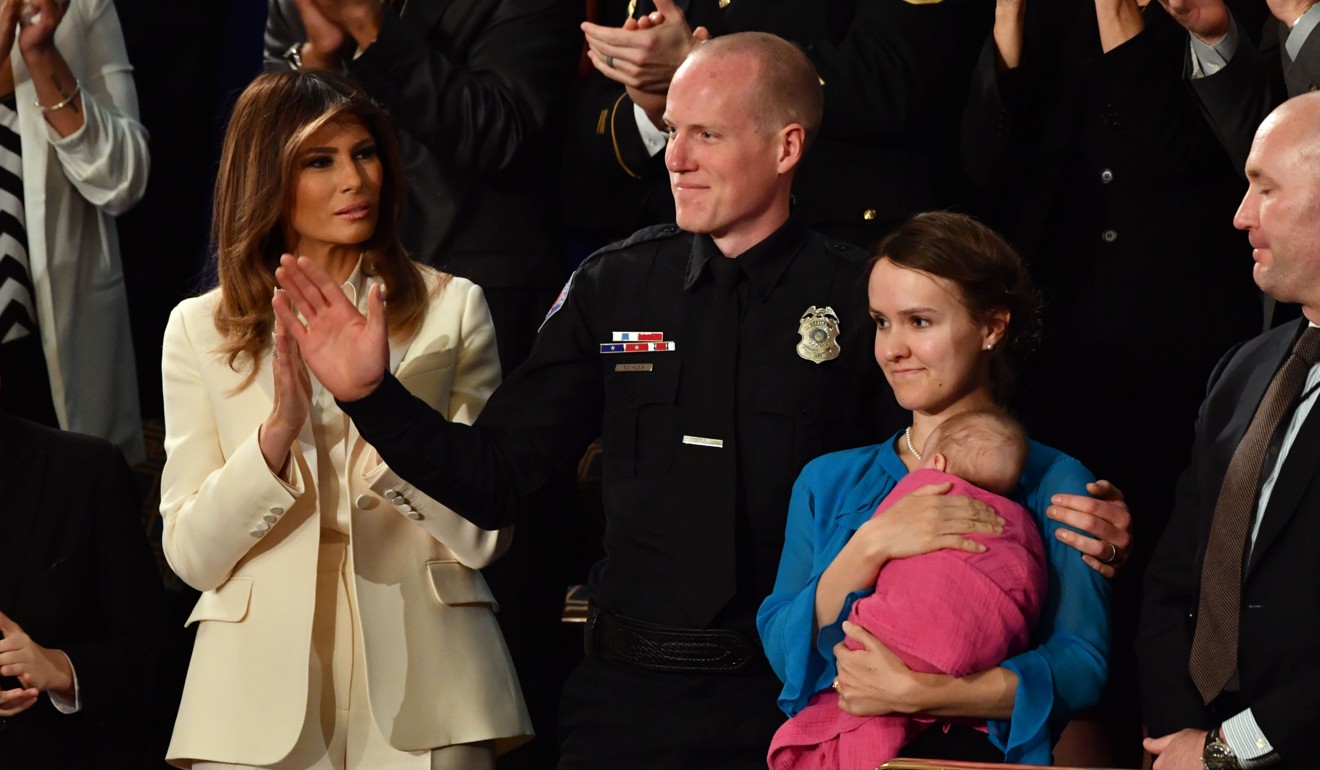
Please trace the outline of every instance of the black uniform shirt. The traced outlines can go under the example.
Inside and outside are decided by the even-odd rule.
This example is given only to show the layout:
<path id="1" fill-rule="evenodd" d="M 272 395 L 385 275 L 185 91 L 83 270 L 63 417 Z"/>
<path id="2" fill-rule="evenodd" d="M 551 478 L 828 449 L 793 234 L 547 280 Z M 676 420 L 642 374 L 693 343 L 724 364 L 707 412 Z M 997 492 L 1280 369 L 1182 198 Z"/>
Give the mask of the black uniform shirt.
<path id="1" fill-rule="evenodd" d="M 343 406 L 368 441 L 403 478 L 483 527 L 509 524 L 526 494 L 537 487 L 554 464 L 574 460 L 598 434 L 602 439 L 606 558 L 592 570 L 593 599 L 605 610 L 642 620 L 682 627 L 728 626 L 752 634 L 755 609 L 774 585 L 791 487 L 805 462 L 823 453 L 871 442 L 901 421 L 873 358 L 873 326 L 865 311 L 864 252 L 824 238 L 791 221 L 734 261 L 733 285 L 723 290 L 714 275 L 715 261 L 725 259 L 709 237 L 686 233 L 671 225 L 646 229 L 591 256 L 576 273 L 542 330 L 530 358 L 500 386 L 473 427 L 452 425 L 411 397 L 390 377 L 369 397 Z M 804 315 L 813 307 L 836 314 L 838 355 L 818 363 L 799 355 Z M 817 350 L 829 348 L 829 322 L 820 322 Z M 630 344 L 629 352 L 604 352 Z"/>

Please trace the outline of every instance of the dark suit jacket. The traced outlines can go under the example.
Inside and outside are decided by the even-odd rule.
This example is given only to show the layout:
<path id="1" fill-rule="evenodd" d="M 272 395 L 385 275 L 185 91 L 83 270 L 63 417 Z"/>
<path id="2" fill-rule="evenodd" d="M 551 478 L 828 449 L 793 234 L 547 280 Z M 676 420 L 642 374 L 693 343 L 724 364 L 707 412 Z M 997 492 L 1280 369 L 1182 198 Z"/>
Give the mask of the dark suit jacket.
<path id="1" fill-rule="evenodd" d="M 1280 770 L 1320 767 L 1320 610 L 1320 434 L 1320 410 L 1312 410 L 1284 461 L 1245 572 L 1242 590 L 1239 662 L 1241 707 L 1250 707 L 1260 727 L 1283 759 Z M 1213 512 L 1226 469 L 1272 377 L 1286 357 L 1304 320 L 1271 330 L 1229 352 L 1217 367 L 1201 410 L 1191 466 L 1179 482 L 1177 504 L 1146 573 L 1146 593 L 1138 642 L 1145 719 L 1151 734 L 1158 736 L 1184 728 L 1206 728 L 1233 714 L 1239 706 L 1216 701 L 1204 707 L 1187 671 L 1197 608 L 1200 572 Z"/>
<path id="2" fill-rule="evenodd" d="M 44 693 L 34 706 L 16 716 L 0 720 L 0 766 L 10 770 L 32 770 L 107 767 L 137 770 L 159 764 L 160 747 L 149 748 L 156 728 L 150 693 L 156 685 L 152 672 L 162 594 L 160 578 L 139 521 L 139 499 L 122 456 L 114 446 L 97 438 L 50 429 L 0 414 L 0 605 L 0 609 L 42 646 L 65 651 L 76 670 L 82 709 L 71 716 L 58 713 Z"/>
<path id="3" fill-rule="evenodd" d="M 581 8 L 567 0 L 407 0 L 400 15 L 388 9 L 377 41 L 346 65 L 348 74 L 389 111 L 399 133 L 411 195 L 402 225 L 403 241 L 418 259 L 481 284 L 485 288 L 527 287 L 561 282 L 561 257 L 557 233 L 559 214 L 554 197 L 558 139 L 548 131 L 557 108 L 568 95 L 581 43 Z M 268 69 L 288 68 L 281 57 L 291 44 L 307 39 L 293 0 L 271 0 L 264 48 Z"/>
<path id="4" fill-rule="evenodd" d="M 1284 42 L 1288 29 L 1273 16 L 1260 17 L 1261 3 L 1255 7 L 1229 3 L 1243 36 L 1235 54 L 1226 67 L 1213 75 L 1189 81 L 1199 98 L 1206 118 L 1230 153 L 1238 170 L 1242 171 L 1257 127 L 1269 113 L 1286 99 L 1315 89 L 1320 83 L 1320 35 L 1314 30 L 1301 49 L 1295 62 L 1288 54 Z"/>

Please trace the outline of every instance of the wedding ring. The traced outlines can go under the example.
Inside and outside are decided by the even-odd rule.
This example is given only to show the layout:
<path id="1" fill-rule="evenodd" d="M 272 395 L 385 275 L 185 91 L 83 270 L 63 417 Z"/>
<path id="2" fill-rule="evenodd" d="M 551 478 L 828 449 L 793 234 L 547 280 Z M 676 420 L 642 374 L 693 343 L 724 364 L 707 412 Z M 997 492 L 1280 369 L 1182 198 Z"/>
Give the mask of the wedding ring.
<path id="1" fill-rule="evenodd" d="M 606 67 L 610 68 L 614 68 L 614 57 L 607 55 L 605 58 Z"/>
<path id="2" fill-rule="evenodd" d="M 1108 558 L 1101 559 L 1102 562 L 1106 564 L 1113 564 L 1118 554 L 1118 548 L 1112 543 L 1106 543 L 1109 547 L 1111 552 Z"/>

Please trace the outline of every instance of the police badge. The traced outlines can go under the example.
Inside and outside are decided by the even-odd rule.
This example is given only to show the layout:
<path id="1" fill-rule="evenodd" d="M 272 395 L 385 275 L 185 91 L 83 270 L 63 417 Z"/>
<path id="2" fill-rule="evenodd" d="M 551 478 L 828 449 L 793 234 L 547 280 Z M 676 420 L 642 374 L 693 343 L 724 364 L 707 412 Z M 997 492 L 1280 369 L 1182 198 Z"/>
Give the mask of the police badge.
<path id="1" fill-rule="evenodd" d="M 798 332 L 801 340 L 796 347 L 798 355 L 805 360 L 818 364 L 838 358 L 841 349 L 837 341 L 839 330 L 839 318 L 831 307 L 818 308 L 813 305 L 802 315 Z"/>

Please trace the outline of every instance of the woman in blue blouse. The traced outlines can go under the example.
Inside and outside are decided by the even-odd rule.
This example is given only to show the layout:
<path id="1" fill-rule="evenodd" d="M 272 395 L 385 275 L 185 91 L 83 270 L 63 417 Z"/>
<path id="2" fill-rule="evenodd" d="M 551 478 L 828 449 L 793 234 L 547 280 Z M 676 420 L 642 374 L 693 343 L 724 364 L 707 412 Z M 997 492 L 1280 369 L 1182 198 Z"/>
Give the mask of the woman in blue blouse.
<path id="1" fill-rule="evenodd" d="M 912 425 L 885 443 L 826 455 L 807 465 L 794 486 L 777 583 L 757 616 L 767 656 L 785 684 L 778 705 L 791 716 L 803 708 L 812 694 L 832 686 L 840 692 L 840 707 L 855 714 L 918 713 L 988 726 L 988 740 L 964 729 L 958 746 L 947 742 L 935 752 L 1047 765 L 1053 741 L 1072 713 L 1097 701 L 1106 678 L 1109 631 L 1107 574 L 1119 548 L 1097 540 L 1099 555 L 1080 556 L 1066 540 L 1081 542 L 1051 517 L 1053 496 L 1094 494 L 1120 499 L 1115 489 L 1094 479 L 1079 461 L 1033 441 L 1017 497 L 1035 517 L 1047 548 L 1048 598 L 1034 637 L 1036 647 L 989 670 L 961 678 L 913 672 L 864 630 L 844 622 L 855 600 L 871 591 L 883 562 L 945 548 L 980 549 L 965 533 L 998 531 L 999 526 L 989 509 L 967 498 L 942 496 L 949 485 L 936 485 L 904 498 L 883 517 L 871 518 L 877 506 L 903 476 L 916 467 L 923 442 L 936 425 L 955 414 L 1005 404 L 1012 389 L 1012 357 L 1029 346 L 1036 333 L 1038 300 L 1019 258 L 1001 238 L 975 221 L 956 214 L 930 213 L 911 220 L 880 244 L 867 288 L 876 330 L 875 355 L 902 406 L 912 411 Z M 864 645 L 854 652 L 840 644 L 846 632 Z"/>

